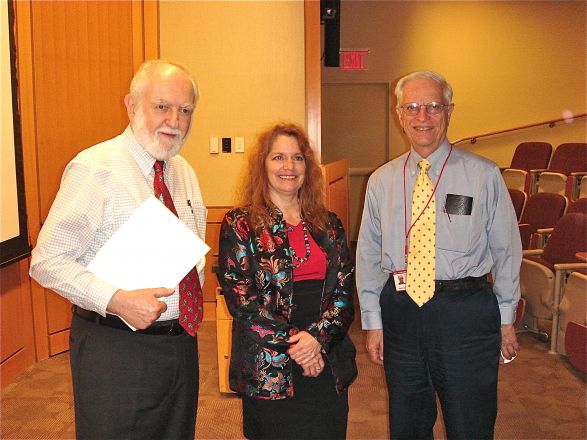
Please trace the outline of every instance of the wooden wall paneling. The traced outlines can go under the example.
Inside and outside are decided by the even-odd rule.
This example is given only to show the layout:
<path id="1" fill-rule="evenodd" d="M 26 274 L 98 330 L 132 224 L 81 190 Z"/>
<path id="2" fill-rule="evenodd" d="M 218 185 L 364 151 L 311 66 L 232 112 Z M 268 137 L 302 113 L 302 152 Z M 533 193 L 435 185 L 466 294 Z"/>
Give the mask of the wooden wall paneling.
<path id="1" fill-rule="evenodd" d="M 140 65 L 148 52 L 150 58 L 158 57 L 158 1 L 148 1 L 144 8 L 148 11 L 136 21 L 136 6 L 143 12 L 143 2 L 34 2 L 22 0 L 15 3 L 19 92 L 28 228 L 32 246 L 36 243 L 39 231 L 55 195 L 64 166 L 78 151 L 116 134 L 126 125 L 127 121 L 122 99 L 128 90 L 128 85 L 136 66 Z M 31 323 L 21 330 L 33 344 L 26 356 L 22 350 L 9 358 L 11 371 L 19 372 L 30 363 L 67 349 L 68 330 L 70 318 L 70 304 L 62 298 L 44 289 L 28 277 L 29 259 L 18 264 L 21 274 L 20 283 L 23 293 L 22 310 L 25 314 L 21 322 Z M 4 325 L 11 325 L 14 314 L 2 321 L 2 334 L 12 334 L 4 331 Z M 12 376 L 3 364 L 2 380 Z M 144 49 L 134 47 L 137 34 Z M 131 16 L 135 21 L 130 27 Z"/>
<path id="2" fill-rule="evenodd" d="M 69 77 L 73 74 L 74 62 L 77 57 L 68 48 L 66 38 L 59 37 L 63 32 L 66 37 L 76 33 L 76 24 L 67 27 L 66 10 L 78 7 L 75 3 L 68 7 L 64 2 L 32 2 L 33 55 L 36 123 L 37 135 L 38 176 L 40 188 L 41 215 L 40 224 L 44 222 L 57 189 L 64 166 L 73 156 L 79 147 L 72 140 L 72 134 L 78 124 L 69 124 L 79 119 L 73 113 L 73 108 L 82 115 L 87 108 L 76 99 L 72 99 L 72 95 L 77 95 L 77 81 L 72 77 L 68 88 Z M 68 306 L 63 307 L 64 299 L 48 291 L 44 299 L 46 313 L 47 337 L 68 327 Z M 68 104 L 60 106 L 60 112 L 55 112 L 55 105 L 60 102 Z M 49 343 L 49 355 L 54 354 Z"/>
<path id="3" fill-rule="evenodd" d="M 35 112 L 33 60 L 31 2 L 26 0 L 15 2 L 17 46 L 17 64 L 19 91 L 19 105 L 21 124 L 21 137 L 22 141 L 28 230 L 31 244 L 35 245 L 41 224 L 40 217 L 39 190 L 37 168 Z M 27 278 L 22 278 L 22 283 L 27 283 L 31 290 L 32 312 L 31 316 L 25 317 L 31 325 L 34 335 L 34 350 L 37 360 L 44 359 L 49 356 L 49 347 L 44 288 Z M 25 264 L 28 272 L 29 259 Z"/>
<path id="4" fill-rule="evenodd" d="M 159 0 L 145 0 L 141 2 L 134 1 L 131 8 L 133 35 L 133 61 L 135 72 L 141 64 L 146 60 L 159 58 Z"/>
<path id="5" fill-rule="evenodd" d="M 36 359 L 32 319 L 33 315 L 32 310 L 30 284 L 28 276 L 28 260 L 23 260 L 0 269 L 0 277 L 2 281 L 0 288 L 0 317 L 1 321 L 0 346 L 0 383 L 3 387 L 19 374 L 34 363 Z"/>
<path id="6" fill-rule="evenodd" d="M 132 2 L 131 9 L 132 28 L 133 62 L 133 69 L 135 72 L 145 59 L 145 55 L 144 51 L 145 47 L 145 39 L 143 29 L 144 16 L 143 9 L 143 2 Z"/>
<path id="7" fill-rule="evenodd" d="M 205 280 L 203 288 L 204 304 L 204 316 L 206 320 L 213 320 L 216 313 L 216 298 L 218 283 L 216 274 L 212 271 L 217 262 L 217 256 L 219 249 L 219 240 L 221 223 L 225 213 L 233 207 L 225 206 L 208 207 L 208 214 L 206 228 L 206 242 L 211 248 L 206 257 L 205 276 Z"/>
<path id="8" fill-rule="evenodd" d="M 54 356 L 69 350 L 69 339 L 70 331 L 68 326 L 68 328 L 58 331 L 49 335 L 49 346 L 50 356 Z M 71 322 L 71 311 L 69 315 L 69 322 Z M 71 306 L 72 305 L 68 304 L 68 309 L 71 310 Z"/>
<path id="9" fill-rule="evenodd" d="M 305 52 L 305 72 L 306 106 L 306 128 L 311 144 L 315 150 L 319 162 L 321 155 L 321 44 L 320 9 L 320 2 L 315 0 L 304 0 L 304 30 Z"/>
<path id="10" fill-rule="evenodd" d="M 123 99 L 134 70 L 133 59 L 131 12 L 132 2 L 121 1 L 117 2 L 33 2 L 31 11 L 33 52 L 36 134 L 40 213 L 39 223 L 44 222 L 58 188 L 64 166 L 82 149 L 111 137 L 122 131 L 127 122 Z M 71 305 L 61 297 L 47 290 L 45 297 L 46 327 L 50 356 L 68 349 L 67 335 L 71 319 Z M 36 308 L 41 314 L 43 306 L 39 304 Z"/>
<path id="11" fill-rule="evenodd" d="M 145 29 L 149 31 L 150 45 L 148 51 L 153 54 L 154 39 L 158 41 L 158 2 L 150 1 L 147 7 L 149 14 L 136 22 L 135 8 L 143 9 L 143 2 L 34 2 L 26 1 L 15 2 L 17 21 L 17 44 L 19 68 L 19 88 L 21 111 L 27 204 L 31 242 L 35 245 L 40 227 L 46 217 L 58 187 L 62 172 L 67 162 L 82 149 L 113 136 L 122 131 L 127 122 L 123 99 L 134 70 L 144 59 L 145 49 L 138 50 L 133 46 L 137 33 L 144 45 Z M 41 359 L 66 349 L 71 312 L 70 304 L 62 298 L 32 282 L 31 286 L 37 359 Z M 155 20 L 155 25 L 144 20 Z"/>
<path id="12" fill-rule="evenodd" d="M 337 214 L 343 224 L 348 241 L 349 237 L 350 213 L 349 204 L 349 160 L 340 160 L 338 161 L 321 165 L 325 182 L 325 201 L 328 208 Z"/>
<path id="13" fill-rule="evenodd" d="M 159 15 L 159 0 L 143 0 L 144 10 L 144 18 L 143 22 L 144 28 L 144 60 L 157 59 L 160 57 L 160 47 Z"/>
<path id="14" fill-rule="evenodd" d="M 66 164 L 81 150 L 121 132 L 127 122 L 123 101 L 133 72 L 132 53 L 131 2 L 32 2 L 33 45 L 35 49 L 33 55 L 36 107 L 39 177 L 41 188 L 41 221 L 45 219 L 59 185 L 61 175 Z M 55 111 L 55 105 L 59 105 L 59 111 Z"/>
<path id="15" fill-rule="evenodd" d="M 20 273 L 18 264 L 13 264 L 0 269 L 0 276 L 2 280 L 0 291 L 0 315 L 2 322 L 2 332 L 0 336 L 0 347 L 1 361 L 4 362 L 11 357 L 24 348 L 24 338 L 21 329 L 21 325 L 24 321 L 20 283 Z"/>
<path id="16" fill-rule="evenodd" d="M 24 321 L 21 324 L 21 330 L 24 336 L 25 348 L 25 357 L 26 367 L 32 365 L 37 359 L 35 347 L 35 338 L 33 320 L 32 297 L 31 280 L 28 274 L 30 263 L 30 259 L 29 259 L 19 261 L 20 278 L 21 282 L 21 301 Z"/>

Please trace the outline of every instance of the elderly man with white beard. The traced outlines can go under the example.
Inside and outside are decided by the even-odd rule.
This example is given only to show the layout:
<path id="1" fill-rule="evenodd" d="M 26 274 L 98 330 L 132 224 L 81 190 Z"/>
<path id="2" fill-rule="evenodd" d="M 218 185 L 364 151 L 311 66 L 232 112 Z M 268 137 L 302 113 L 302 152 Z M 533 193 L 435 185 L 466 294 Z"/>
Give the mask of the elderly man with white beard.
<path id="1" fill-rule="evenodd" d="M 78 439 L 193 439 L 198 402 L 198 354 L 196 333 L 202 318 L 202 291 L 204 258 L 197 264 L 175 289 L 156 286 L 140 290 L 126 291 L 92 274 L 86 267 L 99 250 L 149 196 L 155 195 L 187 226 L 203 240 L 205 233 L 206 210 L 203 204 L 197 179 L 191 166 L 178 155 L 190 130 L 192 116 L 199 94 L 197 85 L 184 66 L 154 59 L 143 64 L 134 76 L 125 103 L 130 123 L 122 134 L 80 152 L 66 167 L 59 190 L 33 251 L 30 273 L 35 280 L 69 300 L 74 305 L 70 337 L 70 353 L 75 405 L 76 434 Z M 146 242 L 158 240 L 157 233 L 143 237 Z M 138 329 L 133 332 L 123 321 Z"/>

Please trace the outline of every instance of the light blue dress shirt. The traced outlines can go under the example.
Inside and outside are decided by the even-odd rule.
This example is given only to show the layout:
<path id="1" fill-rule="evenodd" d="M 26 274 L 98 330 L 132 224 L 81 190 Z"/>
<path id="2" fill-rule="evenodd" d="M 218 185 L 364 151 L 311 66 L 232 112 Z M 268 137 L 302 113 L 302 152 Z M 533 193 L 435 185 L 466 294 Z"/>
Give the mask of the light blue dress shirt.
<path id="1" fill-rule="evenodd" d="M 439 148 L 426 159 L 432 164 L 428 174 L 435 185 L 439 179 L 443 165 L 451 152 L 437 187 L 435 195 L 436 207 L 436 280 L 454 280 L 470 276 L 479 277 L 491 272 L 494 281 L 493 290 L 498 300 L 502 324 L 513 324 L 520 294 L 519 276 L 522 254 L 522 249 L 516 215 L 507 189 L 496 164 L 475 154 L 450 146 L 446 138 Z M 382 328 L 381 312 L 379 302 L 381 292 L 391 272 L 406 268 L 405 249 L 405 233 L 410 226 L 412 194 L 418 171 L 417 164 L 422 158 L 412 150 L 378 168 L 369 178 L 358 242 L 356 261 L 357 284 L 362 316 L 362 327 L 367 330 Z M 444 209 L 447 194 L 473 197 L 471 215 L 447 214 Z M 405 167 L 405 192 L 404 187 L 404 163 Z"/>

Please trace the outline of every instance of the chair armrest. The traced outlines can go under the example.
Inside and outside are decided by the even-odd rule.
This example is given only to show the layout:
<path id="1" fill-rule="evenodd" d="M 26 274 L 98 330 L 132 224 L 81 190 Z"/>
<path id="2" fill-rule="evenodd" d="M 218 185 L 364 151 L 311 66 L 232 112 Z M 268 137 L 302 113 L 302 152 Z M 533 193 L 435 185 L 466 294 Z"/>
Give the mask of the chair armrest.
<path id="1" fill-rule="evenodd" d="M 545 247 L 546 242 L 552 233 L 555 228 L 540 228 L 535 231 L 532 235 L 532 239 L 531 246 L 533 248 L 539 248 L 541 249 Z"/>
<path id="2" fill-rule="evenodd" d="M 587 269 L 587 262 L 578 262 L 576 263 L 560 263 L 554 264 L 555 271 L 567 271 L 571 272 L 579 269 L 583 269 L 583 270 Z"/>
<path id="3" fill-rule="evenodd" d="M 543 176 L 553 175 L 562 176 L 566 178 L 567 177 L 567 173 L 566 173 L 561 170 L 557 170 L 549 169 L 541 172 L 540 175 Z"/>
<path id="4" fill-rule="evenodd" d="M 543 254 L 544 250 L 542 249 L 526 249 L 528 250 L 523 250 L 523 256 L 537 256 Z"/>
<path id="5" fill-rule="evenodd" d="M 539 173 L 541 173 L 546 171 L 549 169 L 544 169 L 545 168 L 541 169 L 533 169 L 529 170 L 529 172 L 534 174 Z"/>
<path id="6" fill-rule="evenodd" d="M 570 176 L 576 177 L 585 176 L 587 175 L 587 172 L 581 171 L 583 172 L 574 172 L 570 173 Z"/>

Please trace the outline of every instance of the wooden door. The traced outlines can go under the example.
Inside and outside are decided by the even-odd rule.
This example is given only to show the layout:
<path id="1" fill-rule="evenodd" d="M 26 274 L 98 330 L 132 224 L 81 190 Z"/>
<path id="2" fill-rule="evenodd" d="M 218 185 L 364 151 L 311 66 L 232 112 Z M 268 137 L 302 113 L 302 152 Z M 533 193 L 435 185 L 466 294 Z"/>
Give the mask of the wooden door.
<path id="1" fill-rule="evenodd" d="M 345 159 L 321 165 L 322 171 L 324 178 L 325 202 L 327 208 L 337 214 L 341 221 L 345 230 L 347 240 L 349 240 L 350 234 L 349 185 L 349 161 Z"/>

